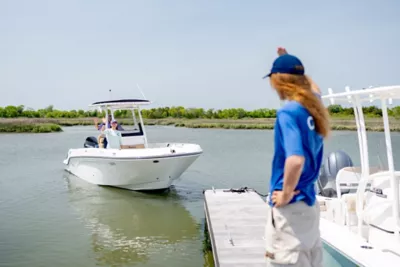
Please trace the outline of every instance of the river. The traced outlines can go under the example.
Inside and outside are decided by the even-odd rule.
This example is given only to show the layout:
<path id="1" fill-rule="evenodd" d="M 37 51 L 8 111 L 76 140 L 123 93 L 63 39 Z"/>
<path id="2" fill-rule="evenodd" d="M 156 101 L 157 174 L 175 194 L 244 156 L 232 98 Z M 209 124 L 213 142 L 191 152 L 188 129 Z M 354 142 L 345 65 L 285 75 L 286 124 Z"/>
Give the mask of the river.
<path id="1" fill-rule="evenodd" d="M 0 167 L 1 171 L 0 188 L 0 266 L 14 267 L 39 266 L 85 266 L 170 266 L 181 267 L 212 266 L 210 255 L 203 255 L 202 248 L 204 218 L 202 189 L 250 186 L 262 193 L 267 193 L 273 149 L 273 132 L 265 130 L 241 130 L 195 129 L 153 126 L 146 129 L 150 141 L 163 142 L 193 142 L 201 145 L 205 153 L 182 175 L 180 181 L 166 194 L 148 194 L 92 185 L 64 172 L 62 162 L 69 148 L 82 146 L 86 136 L 98 134 L 90 127 L 66 127 L 62 133 L 39 134 L 0 134 Z M 326 152 L 343 149 L 351 156 L 355 164 L 359 164 L 359 156 L 356 132 L 335 131 L 326 145 Z M 372 164 L 387 166 L 383 133 L 369 133 L 368 138 Z M 329 253 L 325 253 L 325 266 L 342 266 Z M 395 149 L 400 143 L 400 134 L 392 133 L 392 139 L 396 160 L 400 154 Z"/>

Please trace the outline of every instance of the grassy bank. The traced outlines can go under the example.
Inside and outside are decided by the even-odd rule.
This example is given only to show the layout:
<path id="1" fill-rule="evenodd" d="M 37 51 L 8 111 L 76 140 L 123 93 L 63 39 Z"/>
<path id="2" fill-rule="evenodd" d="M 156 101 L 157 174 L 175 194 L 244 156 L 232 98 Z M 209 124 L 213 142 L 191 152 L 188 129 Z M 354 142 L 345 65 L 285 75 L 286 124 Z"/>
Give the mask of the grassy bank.
<path id="1" fill-rule="evenodd" d="M 185 120 L 179 121 L 174 124 L 176 127 L 199 128 L 211 128 L 234 129 L 273 129 L 274 127 L 275 119 L 251 119 L 249 120 L 243 119 L 239 120 Z M 355 122 L 353 118 L 333 118 L 331 121 L 331 126 L 332 130 L 341 130 L 356 131 L 357 129 Z M 374 132 L 384 131 L 383 123 L 381 119 L 370 118 L 366 118 L 366 129 L 369 131 L 376 131 Z M 400 120 L 391 119 L 390 123 L 390 127 L 392 131 L 396 132 L 400 132 Z"/>
<path id="2" fill-rule="evenodd" d="M 242 129 L 273 129 L 275 121 L 275 119 L 189 119 L 184 119 L 168 118 L 166 119 L 145 119 L 144 121 L 145 125 L 168 125 L 177 127 L 198 128 Z M 14 119 L 0 119 L 0 132 L 54 132 L 61 131 L 61 126 L 94 125 L 93 118 L 87 118 L 56 119 L 38 118 L 33 119 L 23 118 L 16 118 Z M 332 130 L 356 130 L 354 118 L 350 117 L 345 117 L 337 118 L 333 117 L 331 123 Z M 366 118 L 366 126 L 368 131 L 383 131 L 383 123 L 381 118 Z M 391 130 L 394 131 L 400 132 L 400 121 L 391 117 L 390 122 Z M 131 119 L 118 119 L 118 121 L 124 125 L 132 125 L 133 123 Z"/>
<path id="3" fill-rule="evenodd" d="M 20 123 L 12 122 L 8 122 L 0 121 L 0 133 L 44 133 L 57 132 L 61 132 L 62 130 L 61 126 L 57 124 L 49 123 L 28 123 L 24 122 Z"/>

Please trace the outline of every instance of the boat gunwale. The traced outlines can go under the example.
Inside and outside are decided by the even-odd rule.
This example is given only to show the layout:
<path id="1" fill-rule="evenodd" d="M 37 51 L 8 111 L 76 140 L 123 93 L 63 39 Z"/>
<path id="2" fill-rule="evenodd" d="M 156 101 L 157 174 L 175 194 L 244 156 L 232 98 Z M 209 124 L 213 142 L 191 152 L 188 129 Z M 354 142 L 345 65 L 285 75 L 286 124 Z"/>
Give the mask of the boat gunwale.
<path id="1" fill-rule="evenodd" d="M 71 159 L 78 158 L 94 159 L 99 160 L 97 159 L 106 160 L 115 160 L 126 161 L 130 161 L 135 160 L 133 161 L 148 160 L 153 160 L 169 158 L 175 158 L 180 157 L 180 158 L 200 155 L 204 152 L 202 151 L 197 151 L 199 152 L 178 153 L 167 155 L 160 155 L 148 156 L 136 157 L 130 156 L 126 157 L 110 156 L 98 155 L 100 156 L 90 155 L 75 155 L 69 156 L 65 159 L 69 162 L 65 163 L 68 164 Z"/>

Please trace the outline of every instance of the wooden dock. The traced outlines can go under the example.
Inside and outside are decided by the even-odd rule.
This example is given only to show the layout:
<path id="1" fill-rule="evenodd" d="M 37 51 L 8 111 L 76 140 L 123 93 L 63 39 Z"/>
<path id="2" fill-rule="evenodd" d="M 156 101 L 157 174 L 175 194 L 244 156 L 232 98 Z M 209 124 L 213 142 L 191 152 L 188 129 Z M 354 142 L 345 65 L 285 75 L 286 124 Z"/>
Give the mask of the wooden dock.
<path id="1" fill-rule="evenodd" d="M 204 191 L 205 201 L 204 207 L 205 211 L 208 230 L 211 242 L 215 266 L 220 267 L 244 266 L 251 267 L 266 267 L 265 248 L 265 239 L 264 239 L 267 216 L 267 205 L 263 199 L 255 192 L 249 191 L 241 193 L 235 192 L 231 192 L 230 189 L 214 189 Z"/>

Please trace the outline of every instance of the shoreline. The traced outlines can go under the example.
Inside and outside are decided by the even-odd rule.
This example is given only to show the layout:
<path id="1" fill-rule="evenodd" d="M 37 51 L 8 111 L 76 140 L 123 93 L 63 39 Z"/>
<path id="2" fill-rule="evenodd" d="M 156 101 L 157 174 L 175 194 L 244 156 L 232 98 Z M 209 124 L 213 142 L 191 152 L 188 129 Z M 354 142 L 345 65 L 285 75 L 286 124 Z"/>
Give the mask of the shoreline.
<path id="1" fill-rule="evenodd" d="M 61 132 L 63 131 L 61 126 L 57 124 L 45 122 L 41 123 L 28 123 L 8 122 L 8 123 L 1 120 L 0 121 L 0 133 L 44 133 Z"/>
<path id="2" fill-rule="evenodd" d="M 144 119 L 144 124 L 148 126 L 153 125 L 193 128 L 235 129 L 262 130 L 271 130 L 274 128 L 275 118 L 251 119 L 189 119 L 167 118 L 165 119 Z M 62 127 L 81 126 L 87 126 L 94 125 L 93 118 L 64 118 L 60 119 L 44 118 L 2 118 L 0 121 L 0 133 L 37 133 L 62 132 Z M 357 131 L 354 119 L 350 117 L 346 118 L 338 118 L 333 117 L 331 120 L 331 127 L 333 131 L 338 130 Z M 367 131 L 380 132 L 384 131 L 383 123 L 381 118 L 365 118 Z M 400 132 L 400 120 L 390 118 L 390 129 L 394 132 Z M 132 119 L 128 118 L 119 118 L 118 121 L 124 125 L 133 125 Z"/>

